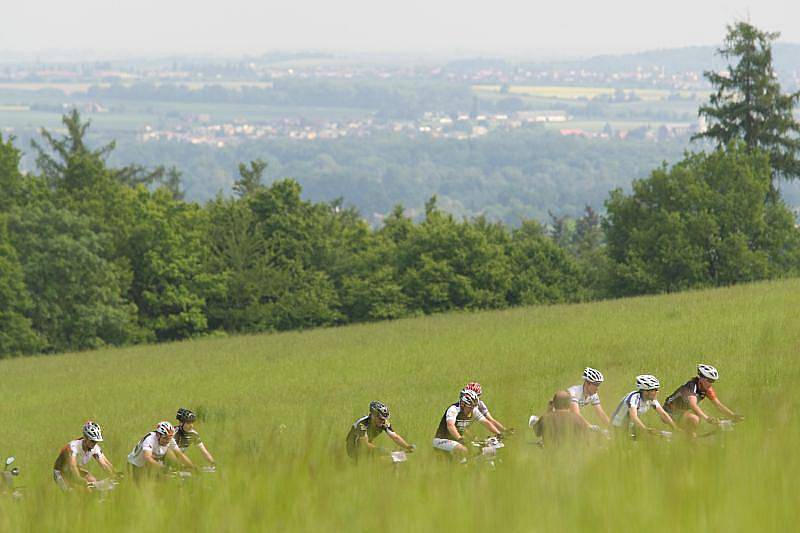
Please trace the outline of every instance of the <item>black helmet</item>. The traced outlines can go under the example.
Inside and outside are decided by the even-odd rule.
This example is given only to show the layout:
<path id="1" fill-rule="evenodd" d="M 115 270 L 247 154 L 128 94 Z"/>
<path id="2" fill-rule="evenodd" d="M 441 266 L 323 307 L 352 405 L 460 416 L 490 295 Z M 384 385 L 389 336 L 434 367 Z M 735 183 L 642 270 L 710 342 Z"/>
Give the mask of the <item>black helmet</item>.
<path id="1" fill-rule="evenodd" d="M 378 401 L 371 401 L 370 404 L 370 412 L 376 414 L 384 419 L 389 419 L 389 412 L 388 408 L 382 403 Z"/>
<path id="2" fill-rule="evenodd" d="M 190 423 L 195 421 L 197 417 L 195 413 L 188 409 L 184 408 L 179 408 L 176 414 L 176 419 L 181 422 L 188 422 Z"/>

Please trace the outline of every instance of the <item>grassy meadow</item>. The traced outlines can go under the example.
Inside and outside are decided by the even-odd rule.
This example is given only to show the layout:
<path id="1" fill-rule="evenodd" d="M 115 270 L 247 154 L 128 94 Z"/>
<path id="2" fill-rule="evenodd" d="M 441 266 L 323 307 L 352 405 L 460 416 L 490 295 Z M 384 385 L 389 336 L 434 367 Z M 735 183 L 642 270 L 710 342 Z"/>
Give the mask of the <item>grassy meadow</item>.
<path id="1" fill-rule="evenodd" d="M 0 361 L 0 455 L 15 454 L 27 495 L 20 502 L 0 497 L 0 531 L 148 531 L 179 527 L 191 531 L 685 531 L 774 531 L 791 529 L 800 516 L 793 482 L 800 469 L 798 424 L 793 412 L 800 400 L 796 382 L 800 372 L 800 279 L 708 291 L 566 306 L 537 307 L 485 313 L 453 314 L 384 323 L 269 335 L 213 338 L 180 343 Z M 661 399 L 692 376 L 699 361 L 715 364 L 722 375 L 716 388 L 723 402 L 748 417 L 735 431 L 695 442 L 651 440 L 612 442 L 585 449 L 543 450 L 535 446 L 526 425 L 529 414 L 541 411 L 554 390 L 578 383 L 584 365 L 600 368 L 607 378 L 599 393 L 609 415 L 639 373 L 653 373 L 662 380 Z M 59 492 L 50 476 L 59 447 L 79 435 L 82 422 L 91 418 L 103 425 L 105 454 L 123 471 L 127 453 L 157 421 L 172 418 L 180 405 L 199 411 L 198 430 L 220 465 L 220 472 L 181 487 L 171 482 L 138 487 L 128 480 L 106 500 Z M 496 469 L 448 464 L 434 455 L 430 444 L 441 415 L 469 379 L 483 383 L 483 397 L 498 420 L 517 429 Z M 351 423 L 365 413 L 372 398 L 388 403 L 395 429 L 419 448 L 397 471 L 383 463 L 351 465 L 344 454 L 344 438 Z M 661 427 L 653 412 L 644 415 L 651 425 Z"/>

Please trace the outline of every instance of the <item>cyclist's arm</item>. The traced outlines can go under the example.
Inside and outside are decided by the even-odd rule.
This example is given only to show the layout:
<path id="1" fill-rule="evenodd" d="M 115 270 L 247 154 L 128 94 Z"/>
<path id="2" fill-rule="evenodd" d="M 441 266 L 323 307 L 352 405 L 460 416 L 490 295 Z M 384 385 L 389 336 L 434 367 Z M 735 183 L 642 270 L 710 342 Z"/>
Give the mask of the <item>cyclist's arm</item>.
<path id="1" fill-rule="evenodd" d="M 484 417 L 480 419 L 480 421 L 487 429 L 495 435 L 496 435 L 500 436 L 501 432 L 495 425 L 492 421 L 485 417 Z"/>
<path id="2" fill-rule="evenodd" d="M 194 469 L 195 467 L 192 462 L 187 455 L 182 452 L 179 448 L 175 447 L 176 448 L 169 448 L 166 455 L 172 459 L 177 459 L 181 463 L 187 467 Z"/>
<path id="3" fill-rule="evenodd" d="M 67 466 L 71 474 L 76 481 L 82 479 L 86 482 L 85 478 L 82 476 L 77 464 L 77 460 L 75 456 L 69 453 L 68 460 L 68 464 Z"/>
<path id="4" fill-rule="evenodd" d="M 455 420 L 447 420 L 447 428 L 449 433 L 453 438 L 453 439 L 460 442 L 463 438 L 456 427 Z"/>
<path id="5" fill-rule="evenodd" d="M 704 412 L 700 407 L 696 396 L 691 395 L 687 397 L 690 408 L 700 419 L 713 424 L 714 420 L 711 417 L 704 413 Z"/>
<path id="6" fill-rule="evenodd" d="M 372 443 L 365 432 L 361 437 L 358 437 L 357 441 L 362 445 L 366 446 L 369 449 L 375 449 L 378 447 Z"/>
<path id="7" fill-rule="evenodd" d="M 577 415 L 585 425 L 587 427 L 591 426 L 590 422 L 582 415 L 579 404 L 575 401 L 570 401 L 569 410 Z"/>
<path id="8" fill-rule="evenodd" d="M 718 409 L 727 415 L 731 417 L 735 417 L 738 415 L 722 403 L 719 399 L 715 397 L 715 398 L 711 400 Z"/>
<path id="9" fill-rule="evenodd" d="M 164 468 L 164 464 L 163 464 L 158 461 L 153 457 L 152 450 L 144 449 L 142 452 L 145 462 L 145 466 L 159 468 Z"/>
<path id="10" fill-rule="evenodd" d="M 206 461 L 207 461 L 212 464 L 215 464 L 215 461 L 213 457 L 202 442 L 197 445 L 202 454 Z"/>
<path id="11" fill-rule="evenodd" d="M 667 424 L 673 428 L 673 430 L 678 430 L 677 426 L 671 417 L 663 408 L 659 403 L 655 408 L 664 423 Z"/>
<path id="12" fill-rule="evenodd" d="M 407 450 L 411 449 L 411 445 L 407 443 L 403 437 L 396 432 L 387 430 L 386 432 L 389 437 L 399 446 Z"/>
<path id="13" fill-rule="evenodd" d="M 651 429 L 643 423 L 639 417 L 637 408 L 633 406 L 629 406 L 629 416 L 631 421 L 636 425 L 642 429 L 648 431 Z"/>
<path id="14" fill-rule="evenodd" d="M 598 417 L 603 423 L 603 424 L 607 426 L 610 424 L 610 420 L 603 408 L 601 404 L 598 403 L 593 405 L 595 412 Z"/>
<path id="15" fill-rule="evenodd" d="M 499 430 L 498 433 L 506 431 L 506 428 L 498 421 L 491 416 L 491 414 L 488 414 L 484 417 L 487 419 Z"/>
<path id="16" fill-rule="evenodd" d="M 114 474 L 114 468 L 112 463 L 109 461 L 105 455 L 101 455 L 95 459 L 97 460 L 103 470 L 110 474 Z"/>

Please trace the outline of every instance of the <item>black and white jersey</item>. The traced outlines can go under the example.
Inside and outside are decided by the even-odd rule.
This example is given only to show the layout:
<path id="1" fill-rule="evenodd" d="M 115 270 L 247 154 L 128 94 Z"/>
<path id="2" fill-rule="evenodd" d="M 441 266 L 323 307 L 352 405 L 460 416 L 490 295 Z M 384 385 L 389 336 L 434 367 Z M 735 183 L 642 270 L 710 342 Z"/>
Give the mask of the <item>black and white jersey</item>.
<path id="1" fill-rule="evenodd" d="M 448 407 L 441 419 L 434 438 L 447 439 L 454 439 L 447 427 L 448 420 L 455 422 L 456 428 L 462 436 L 472 422 L 481 420 L 485 417 L 477 406 L 470 411 L 462 411 L 458 402 Z"/>

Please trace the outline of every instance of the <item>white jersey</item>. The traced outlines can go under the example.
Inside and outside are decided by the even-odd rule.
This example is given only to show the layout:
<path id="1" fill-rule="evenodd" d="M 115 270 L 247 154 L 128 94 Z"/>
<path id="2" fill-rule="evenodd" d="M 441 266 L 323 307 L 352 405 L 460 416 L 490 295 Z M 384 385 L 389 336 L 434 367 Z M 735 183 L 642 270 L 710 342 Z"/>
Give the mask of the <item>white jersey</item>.
<path id="1" fill-rule="evenodd" d="M 567 390 L 571 397 L 571 401 L 578 404 L 581 409 L 586 405 L 600 405 L 601 403 L 599 396 L 597 392 L 588 396 L 584 394 L 583 384 L 579 384 L 568 388 Z"/>
<path id="2" fill-rule="evenodd" d="M 477 407 L 478 410 L 483 417 L 487 418 L 491 415 L 490 414 L 489 410 L 485 403 L 481 400 L 479 400 L 479 403 Z"/>
<path id="3" fill-rule="evenodd" d="M 96 443 L 89 451 L 84 450 L 83 445 L 83 439 L 76 439 L 68 443 L 65 448 L 69 450 L 69 455 L 76 458 L 76 461 L 79 466 L 83 466 L 89 463 L 94 458 L 99 459 L 104 456 L 98 443 Z"/>
<path id="4" fill-rule="evenodd" d="M 640 416 L 652 408 L 661 408 L 660 404 L 657 399 L 649 400 L 643 399 L 640 391 L 636 390 L 629 393 L 625 396 L 617 407 L 612 416 L 612 425 L 619 427 L 623 427 L 630 423 L 629 408 L 632 407 L 636 408 L 637 415 Z"/>
<path id="5" fill-rule="evenodd" d="M 144 467 L 146 463 L 144 456 L 144 451 L 150 451 L 153 458 L 157 461 L 162 461 L 168 450 L 177 450 L 179 449 L 175 440 L 171 438 L 167 445 L 163 446 L 158 442 L 158 434 L 155 432 L 150 432 L 142 439 L 130 453 L 127 459 L 130 464 L 139 467 Z"/>

